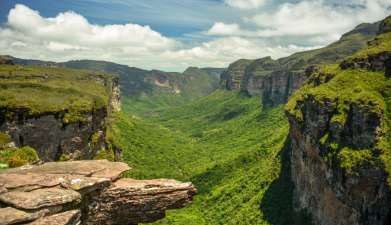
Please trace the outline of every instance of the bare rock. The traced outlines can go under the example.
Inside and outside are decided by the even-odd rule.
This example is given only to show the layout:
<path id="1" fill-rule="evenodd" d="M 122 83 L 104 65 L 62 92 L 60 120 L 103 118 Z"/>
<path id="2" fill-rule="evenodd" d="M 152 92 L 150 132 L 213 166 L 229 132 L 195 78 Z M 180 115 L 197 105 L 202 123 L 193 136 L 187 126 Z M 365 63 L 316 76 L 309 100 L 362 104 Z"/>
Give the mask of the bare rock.
<path id="1" fill-rule="evenodd" d="M 110 188 L 105 190 L 102 194 L 93 198 L 88 211 L 86 222 L 87 225 L 100 224 L 114 225 L 121 224 L 132 224 L 152 222 L 165 217 L 165 209 L 182 208 L 191 202 L 193 196 L 196 192 L 195 187 L 190 183 L 183 183 L 173 180 L 144 180 L 122 179 L 113 184 Z"/>
<path id="2" fill-rule="evenodd" d="M 81 220 L 81 212 L 78 210 L 71 210 L 73 211 L 68 211 L 50 216 L 41 218 L 33 222 L 28 224 L 29 225 L 52 225 L 50 224 L 57 225 L 75 225 L 80 224 Z"/>
<path id="3" fill-rule="evenodd" d="M 86 160 L 84 161 L 79 161 L 57 162 L 49 162 L 39 166 L 26 166 L 18 168 L 8 170 L 7 174 L 30 174 L 28 173 L 37 174 L 61 174 L 76 175 L 80 175 L 88 177 L 105 178 L 112 180 L 118 179 L 121 174 L 131 168 L 126 163 L 113 163 L 106 160 Z"/>
<path id="4" fill-rule="evenodd" d="M 0 225 L 7 225 L 19 223 L 32 221 L 38 218 L 39 216 L 39 214 L 35 213 L 29 213 L 16 209 L 9 207 L 5 207 L 7 208 L 0 208 Z"/>
<path id="5" fill-rule="evenodd" d="M 144 181 L 129 179 L 120 179 L 122 173 L 130 169 L 127 164 L 116 162 L 110 162 L 106 160 L 90 161 L 51 162 L 36 166 L 28 166 L 5 170 L 0 173 L 0 206 L 5 207 L 0 209 L 0 225 L 25 223 L 31 221 L 33 225 L 56 224 L 63 225 L 86 224 L 90 225 L 103 224 L 113 225 L 134 224 L 155 221 L 164 217 L 167 209 L 181 208 L 190 203 L 197 190 L 191 183 L 183 183 L 173 180 L 148 180 Z"/>
<path id="6" fill-rule="evenodd" d="M 58 188 L 47 188 L 43 189 L 39 189 L 29 192 L 16 191 L 4 193 L 5 194 L 0 195 L 0 201 L 13 206 L 20 209 L 37 209 L 54 206 L 63 205 L 67 203 L 75 202 L 79 202 L 81 199 L 81 195 L 76 191 Z"/>

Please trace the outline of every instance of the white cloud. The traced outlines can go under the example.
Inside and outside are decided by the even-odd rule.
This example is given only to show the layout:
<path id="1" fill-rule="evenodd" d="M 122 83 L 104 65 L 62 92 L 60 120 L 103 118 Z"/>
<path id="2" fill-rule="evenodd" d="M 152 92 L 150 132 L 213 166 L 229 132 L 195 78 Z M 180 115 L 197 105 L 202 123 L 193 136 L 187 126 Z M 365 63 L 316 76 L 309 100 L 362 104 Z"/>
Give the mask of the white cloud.
<path id="1" fill-rule="evenodd" d="M 212 35 L 238 35 L 239 32 L 240 34 L 240 29 L 238 24 L 232 23 L 234 24 L 227 24 L 220 22 L 216 22 L 207 32 L 207 34 Z"/>
<path id="2" fill-rule="evenodd" d="M 179 71 L 184 69 L 188 66 L 219 66 L 223 67 L 240 58 L 257 58 L 269 55 L 276 57 L 286 56 L 303 48 L 288 46 L 284 47 L 278 46 L 272 47 L 260 40 L 234 36 L 240 29 L 239 25 L 235 24 L 216 23 L 207 33 L 211 35 L 228 35 L 228 37 L 223 37 L 201 43 L 195 46 L 187 46 L 183 43 L 164 36 L 148 27 L 130 23 L 122 25 L 94 25 L 82 16 L 74 12 L 63 12 L 52 18 L 44 18 L 37 12 L 23 5 L 18 4 L 9 12 L 7 25 L 0 28 L 0 54 L 9 54 L 16 57 L 57 61 L 64 61 L 74 59 L 82 59 L 105 60 L 148 69 L 161 69 Z"/>
<path id="3" fill-rule="evenodd" d="M 361 22 L 373 22 L 381 19 L 391 13 L 389 0 L 348 0 L 342 3 L 338 0 L 305 0 L 295 3 L 285 3 L 269 9 L 256 10 L 264 1 L 227 0 L 226 4 L 240 9 L 232 9 L 247 18 L 244 23 L 240 21 L 228 22 L 224 21 L 216 22 L 207 31 L 194 34 L 195 40 L 186 41 L 182 42 L 163 35 L 149 27 L 132 23 L 124 24 L 100 25 L 92 24 L 84 17 L 74 12 L 63 12 L 52 18 L 43 17 L 37 12 L 23 5 L 18 4 L 9 12 L 7 24 L 0 28 L 0 54 L 9 54 L 16 57 L 57 61 L 80 59 L 105 60 L 148 69 L 160 69 L 174 71 L 180 71 L 189 66 L 204 66 L 223 67 L 240 58 L 258 58 L 270 55 L 275 58 L 286 56 L 298 51 L 307 50 L 313 48 L 300 46 L 317 46 L 327 44 L 339 38 L 341 34 L 348 31 Z M 240 10 L 251 8 L 255 10 Z"/>
<path id="4" fill-rule="evenodd" d="M 391 2 L 387 0 L 351 0 L 336 3 L 324 0 L 304 0 L 297 3 L 285 3 L 279 6 L 277 10 L 270 12 L 260 13 L 247 19 L 247 21 L 254 22 L 261 28 L 257 32 L 258 36 L 268 37 L 289 35 L 298 36 L 312 36 L 316 35 L 321 36 L 326 40 L 333 39 L 350 30 L 360 23 L 367 22 L 374 22 L 382 19 L 391 13 L 390 7 Z"/>
<path id="5" fill-rule="evenodd" d="M 235 7 L 241 9 L 254 9 L 258 8 L 263 5 L 265 4 L 266 0 L 225 0 L 225 3 L 232 7 Z"/>

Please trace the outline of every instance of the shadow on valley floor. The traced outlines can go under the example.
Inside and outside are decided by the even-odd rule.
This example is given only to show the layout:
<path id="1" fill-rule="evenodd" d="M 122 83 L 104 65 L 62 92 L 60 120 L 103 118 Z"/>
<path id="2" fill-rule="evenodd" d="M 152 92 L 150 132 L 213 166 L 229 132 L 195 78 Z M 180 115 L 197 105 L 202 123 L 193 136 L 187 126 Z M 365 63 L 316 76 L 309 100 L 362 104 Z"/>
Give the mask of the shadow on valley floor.
<path id="1" fill-rule="evenodd" d="M 281 162 L 281 168 L 279 176 L 270 186 L 266 192 L 262 200 L 260 207 L 263 213 L 265 218 L 270 224 L 275 225 L 312 225 L 309 215 L 304 212 L 295 212 L 293 204 L 293 184 L 291 180 L 291 164 L 290 160 L 291 146 L 291 142 L 289 137 L 287 137 L 284 146 L 279 155 Z"/>

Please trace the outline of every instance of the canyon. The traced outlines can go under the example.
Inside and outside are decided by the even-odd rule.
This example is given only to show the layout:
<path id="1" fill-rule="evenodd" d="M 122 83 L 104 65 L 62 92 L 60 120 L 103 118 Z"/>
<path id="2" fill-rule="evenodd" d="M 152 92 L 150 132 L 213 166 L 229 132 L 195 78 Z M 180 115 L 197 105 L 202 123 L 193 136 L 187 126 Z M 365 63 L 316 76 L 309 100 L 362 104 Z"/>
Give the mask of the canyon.
<path id="1" fill-rule="evenodd" d="M 301 225 L 305 224 L 328 225 L 387 225 L 391 223 L 391 181 L 389 175 L 391 171 L 391 120 L 390 116 L 391 104 L 391 16 L 377 23 L 360 25 L 336 42 L 323 48 L 299 53 L 276 60 L 269 57 L 254 60 L 240 59 L 225 69 L 191 67 L 182 73 L 170 73 L 154 70 L 148 71 L 102 61 L 74 61 L 59 63 L 17 59 L 12 57 L 1 57 L 0 85 L 4 87 L 2 95 L 13 97 L 0 99 L 0 133 L 10 138 L 0 146 L 10 152 L 28 145 L 36 150 L 40 159 L 25 166 L 0 171 L 0 224 L 129 224 L 148 223 L 163 219 L 157 224 L 250 224 Z M 46 97 L 57 92 L 65 104 L 51 106 L 52 101 L 36 99 L 28 104 L 14 99 L 18 92 L 37 91 Z M 105 159 L 95 160 L 97 155 L 111 155 L 111 162 Z M 171 177 L 192 182 L 181 182 L 153 177 Z M 165 210 L 187 207 L 183 210 L 169 212 L 166 218 Z M 85 84 L 94 85 L 83 92 Z M 78 103 L 70 93 L 77 93 Z M 40 108 L 43 104 L 54 108 Z M 90 69 L 83 72 L 75 69 Z"/>

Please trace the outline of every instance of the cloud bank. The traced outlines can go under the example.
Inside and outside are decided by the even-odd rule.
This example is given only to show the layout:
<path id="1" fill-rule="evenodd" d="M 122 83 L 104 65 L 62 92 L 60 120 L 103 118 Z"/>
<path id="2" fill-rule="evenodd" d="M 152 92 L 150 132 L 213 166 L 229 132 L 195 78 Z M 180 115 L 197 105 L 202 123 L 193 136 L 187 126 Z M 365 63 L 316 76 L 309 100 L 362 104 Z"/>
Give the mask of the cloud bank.
<path id="1" fill-rule="evenodd" d="M 242 19 L 237 21 L 223 21 L 217 22 L 211 21 L 211 26 L 204 31 L 194 34 L 187 34 L 194 39 L 184 42 L 178 37 L 168 37 L 156 31 L 150 27 L 132 23 L 103 25 L 93 24 L 80 14 L 70 11 L 60 13 L 54 17 L 44 17 L 39 12 L 19 3 L 9 11 L 7 23 L 0 27 L 0 54 L 9 54 L 16 57 L 57 61 L 63 61 L 81 59 L 104 60 L 149 69 L 159 69 L 173 71 L 183 71 L 187 66 L 212 67 L 225 67 L 230 63 L 241 58 L 258 58 L 266 56 L 277 58 L 289 55 L 295 52 L 306 50 L 325 45 L 336 40 L 343 34 L 362 22 L 373 22 L 381 19 L 391 13 L 391 2 L 387 0 L 349 0 L 342 2 L 335 0 L 306 0 L 270 5 L 272 1 L 248 0 L 226 0 L 225 3 L 242 13 Z"/>

